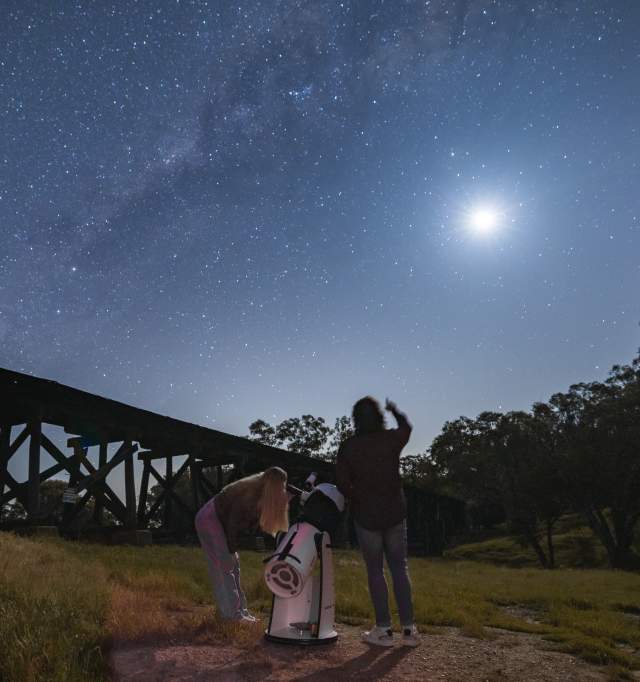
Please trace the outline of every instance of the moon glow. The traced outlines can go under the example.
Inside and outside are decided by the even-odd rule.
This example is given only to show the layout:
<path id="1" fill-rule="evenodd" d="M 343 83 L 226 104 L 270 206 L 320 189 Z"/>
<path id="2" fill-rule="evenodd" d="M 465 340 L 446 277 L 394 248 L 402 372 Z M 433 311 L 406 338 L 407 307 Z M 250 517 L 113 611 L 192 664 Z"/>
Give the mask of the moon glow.
<path id="1" fill-rule="evenodd" d="M 472 209 L 469 214 L 468 223 L 471 230 L 478 235 L 487 235 L 493 232 L 498 228 L 500 215 L 498 211 L 494 208 L 489 206 L 479 206 Z"/>

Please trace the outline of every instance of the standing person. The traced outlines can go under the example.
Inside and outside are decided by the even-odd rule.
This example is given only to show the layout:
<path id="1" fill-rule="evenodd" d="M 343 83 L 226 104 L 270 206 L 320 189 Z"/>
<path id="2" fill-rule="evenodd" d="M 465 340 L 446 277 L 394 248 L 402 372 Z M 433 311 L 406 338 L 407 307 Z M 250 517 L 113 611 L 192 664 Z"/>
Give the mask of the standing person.
<path id="1" fill-rule="evenodd" d="M 220 617 L 241 622 L 255 622 L 256 618 L 249 613 L 246 598 L 240 583 L 240 567 L 237 551 L 238 535 L 240 531 L 258 527 L 264 532 L 274 535 L 279 531 L 288 531 L 288 508 L 289 496 L 286 489 L 287 473 L 279 467 L 273 467 L 262 472 L 236 481 L 224 487 L 221 492 L 204 505 L 196 515 L 195 524 L 196 530 L 207 559 L 214 598 Z"/>
<path id="2" fill-rule="evenodd" d="M 358 540 L 367 569 L 369 589 L 376 616 L 376 626 L 362 635 L 364 641 L 375 645 L 392 646 L 393 642 L 387 585 L 383 570 L 383 555 L 386 559 L 393 579 L 393 586 L 400 617 L 403 645 L 414 646 L 418 645 L 418 632 L 414 622 L 411 588 L 407 562 L 406 517 L 406 505 L 401 483 L 399 457 L 409 438 L 412 429 L 405 415 L 399 411 L 394 403 L 387 399 L 385 409 L 392 413 L 397 423 L 397 429 L 385 429 L 384 415 L 377 401 L 368 396 L 355 403 L 352 413 L 355 435 L 343 442 L 338 452 L 336 470 L 338 487 L 349 501 Z"/>

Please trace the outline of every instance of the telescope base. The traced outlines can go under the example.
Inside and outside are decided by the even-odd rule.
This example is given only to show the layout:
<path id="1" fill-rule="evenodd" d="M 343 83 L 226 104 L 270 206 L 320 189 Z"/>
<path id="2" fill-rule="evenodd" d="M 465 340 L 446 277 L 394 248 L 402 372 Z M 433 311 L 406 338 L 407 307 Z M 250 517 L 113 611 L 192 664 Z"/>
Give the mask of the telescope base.
<path id="1" fill-rule="evenodd" d="M 322 638 L 311 637 L 305 638 L 280 636 L 269 634 L 266 630 L 264 636 L 266 641 L 282 644 L 293 645 L 312 646 L 325 645 L 334 643 L 338 640 L 338 635 L 337 633 L 331 636 Z"/>

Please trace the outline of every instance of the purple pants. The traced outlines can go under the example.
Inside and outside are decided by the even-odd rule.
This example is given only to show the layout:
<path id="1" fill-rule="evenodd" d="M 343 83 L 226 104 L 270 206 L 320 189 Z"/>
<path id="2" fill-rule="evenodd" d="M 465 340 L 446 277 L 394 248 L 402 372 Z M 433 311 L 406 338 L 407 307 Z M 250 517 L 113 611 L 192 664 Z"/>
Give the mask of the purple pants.
<path id="1" fill-rule="evenodd" d="M 215 496 L 205 504 L 198 512 L 195 519 L 195 526 L 201 544 L 207 558 L 209 574 L 212 586 L 213 595 L 219 615 L 223 618 L 237 620 L 248 614 L 246 597 L 241 587 L 240 580 L 240 567 L 237 553 L 230 553 L 228 547 L 224 529 L 216 513 L 214 504 Z"/>

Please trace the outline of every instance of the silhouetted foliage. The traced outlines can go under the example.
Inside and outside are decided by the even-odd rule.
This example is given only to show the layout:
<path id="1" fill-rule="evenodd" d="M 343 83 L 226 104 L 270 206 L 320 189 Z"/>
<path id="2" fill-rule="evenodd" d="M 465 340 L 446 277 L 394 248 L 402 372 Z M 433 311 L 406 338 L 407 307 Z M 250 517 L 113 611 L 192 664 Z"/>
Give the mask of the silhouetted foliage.
<path id="1" fill-rule="evenodd" d="M 430 456 L 440 478 L 448 482 L 452 490 L 467 500 L 472 514 L 478 509 L 503 509 L 512 530 L 535 551 L 542 566 L 554 567 L 553 528 L 560 515 L 570 509 L 582 514 L 607 551 L 611 567 L 632 568 L 640 565 L 640 559 L 632 552 L 634 533 L 640 519 L 640 361 L 638 356 L 630 365 L 613 367 L 607 381 L 576 384 L 567 392 L 554 394 L 548 403 L 535 403 L 531 412 L 483 412 L 475 419 L 464 417 L 446 423 L 430 448 Z"/>
<path id="2" fill-rule="evenodd" d="M 634 535 L 640 516 L 640 355 L 630 365 L 614 366 L 605 382 L 581 383 L 571 386 L 568 392 L 554 394 L 548 403 L 534 406 L 535 414 L 547 423 L 552 439 L 552 447 L 560 464 L 565 490 L 573 508 L 581 513 L 606 550 L 610 565 L 615 568 L 636 568 L 640 566 L 640 558 L 632 550 Z"/>
<path id="3" fill-rule="evenodd" d="M 345 416 L 337 417 L 333 428 L 327 425 L 324 418 L 307 414 L 300 417 L 286 418 L 275 427 L 260 418 L 249 425 L 249 437 L 264 444 L 283 448 L 303 455 L 316 457 L 330 461 L 335 461 L 338 449 L 342 441 L 353 434 L 353 430 L 350 417 Z"/>
<path id="4" fill-rule="evenodd" d="M 485 508 L 491 505 L 503 508 L 512 531 L 534 550 L 543 568 L 553 568 L 555 563 L 552 536 L 553 526 L 564 509 L 561 491 L 561 481 L 548 446 L 548 434 L 545 423 L 524 412 L 512 412 L 505 414 L 484 411 L 474 420 L 464 417 L 444 425 L 443 432 L 434 441 L 430 451 L 435 465 L 464 498 L 481 502 Z M 542 536 L 546 536 L 546 551 L 542 545 Z"/>

